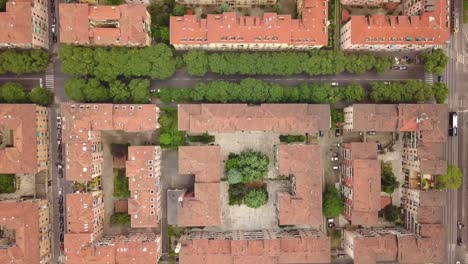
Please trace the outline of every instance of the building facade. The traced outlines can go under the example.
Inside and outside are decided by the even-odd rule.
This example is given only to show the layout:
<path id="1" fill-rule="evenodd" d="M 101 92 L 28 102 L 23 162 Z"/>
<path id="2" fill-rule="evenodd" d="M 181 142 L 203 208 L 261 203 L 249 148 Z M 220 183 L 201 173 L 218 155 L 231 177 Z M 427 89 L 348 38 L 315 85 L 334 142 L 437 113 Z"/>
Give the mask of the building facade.
<path id="1" fill-rule="evenodd" d="M 142 47 L 151 45 L 151 31 L 150 33 L 151 18 L 146 9 L 146 6 L 142 4 L 127 4 L 116 6 L 91 6 L 87 4 L 73 4 L 59 3 L 60 19 L 60 43 L 80 45 L 105 46 L 119 46 Z"/>
<path id="2" fill-rule="evenodd" d="M 10 0 L 6 4 L 6 12 L 0 12 L 0 33 L 0 48 L 39 48 L 48 49 L 49 45 L 48 11 L 48 1 L 44 0 L 37 0 L 15 1 Z"/>
<path id="3" fill-rule="evenodd" d="M 405 16 L 393 16 L 382 14 L 376 14 L 368 16 L 360 15 L 352 15 L 349 20 L 345 23 L 341 29 L 340 43 L 343 50 L 398 51 L 427 50 L 446 43 L 450 36 L 450 24 L 446 0 L 434 0 L 426 1 L 410 0 L 404 2 Z M 426 4 L 430 2 L 435 4 L 432 5 Z"/>
<path id="4" fill-rule="evenodd" d="M 88 193 L 75 193 L 66 195 L 67 205 L 67 233 L 74 234 L 90 234 L 92 238 L 97 240 L 103 236 L 104 222 L 104 204 L 102 191 L 95 191 Z"/>
<path id="5" fill-rule="evenodd" d="M 174 16 L 170 17 L 170 43 L 178 50 L 196 49 L 217 50 L 281 50 L 290 49 L 304 50 L 318 48 L 328 45 L 328 0 L 306 0 L 297 5 L 302 17 L 298 19 L 292 19 L 290 15 L 280 15 L 273 13 L 266 13 L 261 17 L 250 17 L 238 16 L 234 11 L 221 14 L 209 14 L 206 19 L 200 19 L 196 15 Z"/>

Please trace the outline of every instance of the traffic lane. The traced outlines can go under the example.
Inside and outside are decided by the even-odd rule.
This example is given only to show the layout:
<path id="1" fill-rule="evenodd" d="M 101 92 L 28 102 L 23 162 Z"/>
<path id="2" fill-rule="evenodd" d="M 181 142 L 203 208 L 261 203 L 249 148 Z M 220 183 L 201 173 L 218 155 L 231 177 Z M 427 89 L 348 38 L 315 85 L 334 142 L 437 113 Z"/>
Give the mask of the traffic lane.
<path id="1" fill-rule="evenodd" d="M 51 203 L 52 213 L 52 224 L 53 228 L 52 244 L 52 254 L 54 263 L 58 263 L 58 256 L 60 255 L 59 242 L 59 230 L 60 232 L 59 224 L 58 207 L 57 170 L 55 164 L 57 152 L 56 117 L 55 110 L 52 106 L 49 110 L 49 126 L 50 124 L 49 134 L 50 142 L 49 140 L 50 147 L 50 151 L 49 156 L 51 169 L 52 191 L 49 201 Z"/>
<path id="2" fill-rule="evenodd" d="M 467 164 L 466 155 L 468 146 L 466 145 L 467 139 L 468 134 L 466 129 L 468 125 L 468 121 L 466 117 L 467 112 L 459 112 L 458 117 L 459 118 L 458 125 L 458 144 L 459 148 L 458 155 L 458 163 L 457 165 L 461 170 L 464 176 L 462 183 L 462 187 L 458 191 L 458 215 L 457 222 L 462 222 L 465 226 L 467 225 L 465 212 L 467 205 L 463 202 L 466 201 L 467 189 L 468 185 L 466 180 L 467 174 L 466 175 Z M 458 231 L 458 235 L 463 238 L 463 246 L 459 247 L 456 253 L 456 257 L 455 261 L 463 261 L 465 254 L 465 245 L 468 240 L 466 229 L 460 229 L 459 230 L 457 226 Z"/>

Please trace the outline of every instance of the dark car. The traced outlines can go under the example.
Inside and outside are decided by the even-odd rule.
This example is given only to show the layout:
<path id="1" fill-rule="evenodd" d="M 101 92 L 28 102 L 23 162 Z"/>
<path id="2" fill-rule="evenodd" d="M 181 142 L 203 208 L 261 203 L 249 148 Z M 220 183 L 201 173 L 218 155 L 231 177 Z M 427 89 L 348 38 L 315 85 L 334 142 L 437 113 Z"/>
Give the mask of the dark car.
<path id="1" fill-rule="evenodd" d="M 59 168 L 61 169 L 58 169 L 58 173 L 61 179 L 62 177 L 63 179 L 63 169 Z"/>
<path id="2" fill-rule="evenodd" d="M 336 137 L 340 137 L 342 134 L 340 129 L 335 129 L 335 135 Z"/>
<path id="3" fill-rule="evenodd" d="M 64 242 L 64 233 L 61 233 L 60 236 L 60 242 Z"/>
<path id="4" fill-rule="evenodd" d="M 324 136 L 324 132 L 320 130 L 319 132 L 319 136 L 322 137 Z"/>
<path id="5" fill-rule="evenodd" d="M 391 66 L 391 70 L 399 70 L 400 68 L 400 66 Z"/>
<path id="6" fill-rule="evenodd" d="M 59 210 L 60 214 L 63 214 L 63 210 L 64 212 L 63 208 L 63 204 L 60 204 L 59 206 Z"/>
<path id="7" fill-rule="evenodd" d="M 60 232 L 62 232 L 63 234 L 64 230 L 64 226 L 62 223 L 60 226 Z"/>
<path id="8" fill-rule="evenodd" d="M 438 75 L 438 82 L 443 82 L 444 81 L 444 77 L 440 75 L 439 77 Z"/>
<path id="9" fill-rule="evenodd" d="M 461 246 L 462 244 L 462 239 L 463 238 L 459 237 L 457 239 L 457 245 Z"/>
<path id="10" fill-rule="evenodd" d="M 57 43 L 57 34 L 54 32 L 52 36 L 53 43 Z"/>
<path id="11" fill-rule="evenodd" d="M 60 250 L 63 251 L 64 251 L 64 243 L 61 243 L 60 246 Z"/>
<path id="12" fill-rule="evenodd" d="M 59 218 L 61 226 L 62 225 L 64 224 L 64 218 L 62 214 Z"/>
<path id="13" fill-rule="evenodd" d="M 59 198 L 59 204 L 63 204 L 63 195 L 60 195 Z"/>

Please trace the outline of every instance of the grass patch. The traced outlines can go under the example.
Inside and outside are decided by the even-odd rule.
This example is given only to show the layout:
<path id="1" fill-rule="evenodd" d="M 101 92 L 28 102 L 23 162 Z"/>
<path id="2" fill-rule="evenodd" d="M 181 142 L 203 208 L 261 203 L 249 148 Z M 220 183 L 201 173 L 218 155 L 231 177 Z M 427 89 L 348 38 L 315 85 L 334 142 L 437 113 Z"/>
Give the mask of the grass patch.
<path id="1" fill-rule="evenodd" d="M 298 142 L 300 143 L 305 142 L 306 138 L 304 135 L 280 135 L 279 138 L 280 142 L 287 143 L 293 143 Z"/>
<path id="2" fill-rule="evenodd" d="M 130 193 L 128 185 L 128 179 L 125 174 L 125 170 L 123 169 L 114 169 L 113 172 L 114 177 L 114 181 L 113 183 L 114 187 L 113 196 L 117 198 L 128 198 L 130 197 Z"/>
<path id="3" fill-rule="evenodd" d="M 211 143 L 215 141 L 215 137 L 211 135 L 207 134 L 209 133 L 205 133 L 201 135 L 192 135 L 188 136 L 188 140 L 191 142 L 197 142 L 206 144 Z"/>
<path id="4" fill-rule="evenodd" d="M 131 218 L 129 214 L 125 213 L 115 213 L 111 215 L 111 221 L 110 221 L 112 225 L 130 225 L 131 222 Z"/>
<path id="5" fill-rule="evenodd" d="M 161 147 L 164 148 L 169 149 L 184 145 L 185 141 L 185 132 L 178 131 L 178 125 L 177 108 L 166 107 L 161 109 L 162 113 L 159 119 L 160 127 L 160 139 L 159 139 Z"/>
<path id="6" fill-rule="evenodd" d="M 178 239 L 182 236 L 185 230 L 185 229 L 180 227 L 174 226 L 169 225 L 167 228 L 167 236 L 170 237 L 174 237 Z"/>
<path id="7" fill-rule="evenodd" d="M 16 179 L 14 174 L 0 174 L 0 193 L 14 193 L 16 190 Z"/>

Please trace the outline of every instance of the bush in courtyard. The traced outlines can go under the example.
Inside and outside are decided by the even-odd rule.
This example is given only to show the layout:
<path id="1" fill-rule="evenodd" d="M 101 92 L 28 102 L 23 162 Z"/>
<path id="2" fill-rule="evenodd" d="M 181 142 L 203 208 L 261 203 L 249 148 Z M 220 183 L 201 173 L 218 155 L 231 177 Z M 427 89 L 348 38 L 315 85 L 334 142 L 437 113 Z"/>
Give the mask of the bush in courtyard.
<path id="1" fill-rule="evenodd" d="M 306 137 L 303 135 L 281 135 L 279 136 L 280 142 L 288 143 L 303 142 L 306 140 Z"/>
<path id="2" fill-rule="evenodd" d="M 177 108 L 171 108 L 165 107 L 167 108 L 161 108 L 162 112 L 159 119 L 160 129 L 160 136 L 159 140 L 162 148 L 176 148 L 179 146 L 184 145 L 185 141 L 185 133 L 181 131 L 178 131 L 178 126 Z"/>
<path id="3" fill-rule="evenodd" d="M 114 225 L 130 225 L 131 221 L 131 218 L 129 214 L 125 213 L 115 213 L 111 215 L 111 224 Z"/>
<path id="4" fill-rule="evenodd" d="M 249 207 L 253 208 L 257 208 L 261 206 L 266 204 L 268 200 L 268 194 L 266 188 L 253 188 L 248 191 L 244 198 L 244 203 Z"/>
<path id="5" fill-rule="evenodd" d="M 238 183 L 240 184 L 230 184 L 229 187 L 228 191 L 229 197 L 229 205 L 241 205 L 243 202 L 244 197 L 246 194 L 247 190 L 244 184 Z"/>
<path id="6" fill-rule="evenodd" d="M 242 182 L 242 175 L 237 169 L 233 168 L 234 169 L 230 169 L 227 174 L 228 178 L 229 185 L 230 184 L 237 184 Z"/>
<path id="7" fill-rule="evenodd" d="M 386 206 L 382 211 L 383 215 L 386 220 L 391 222 L 395 222 L 401 218 L 401 208 L 390 204 L 391 205 Z"/>
<path id="8" fill-rule="evenodd" d="M 16 190 L 16 186 L 15 181 L 16 183 L 15 175 L 13 174 L 0 174 L 0 193 L 14 193 Z"/>
<path id="9" fill-rule="evenodd" d="M 230 170 L 235 169 L 242 175 L 242 182 L 247 183 L 263 179 L 263 177 L 268 173 L 269 158 L 265 155 L 259 152 L 248 150 L 250 151 L 245 151 L 238 155 L 236 154 L 230 154 L 226 163 L 226 171 L 229 173 Z"/>
<path id="10" fill-rule="evenodd" d="M 126 198 L 130 197 L 130 193 L 128 183 L 128 178 L 125 174 L 125 170 L 116 170 L 115 168 L 114 173 L 114 179 L 113 186 L 114 184 L 113 196 L 119 198 Z"/>
<path id="11" fill-rule="evenodd" d="M 334 186 L 331 186 L 326 188 L 325 192 L 323 194 L 323 212 L 325 216 L 325 217 L 334 218 L 341 214 L 343 212 L 344 208 L 344 204 L 342 199 L 338 191 Z"/>
<path id="12" fill-rule="evenodd" d="M 388 162 L 382 162 L 381 181 L 381 185 L 382 191 L 387 192 L 385 193 L 391 194 L 394 192 L 395 188 L 398 188 L 399 184 L 392 170 L 392 164 Z"/>

